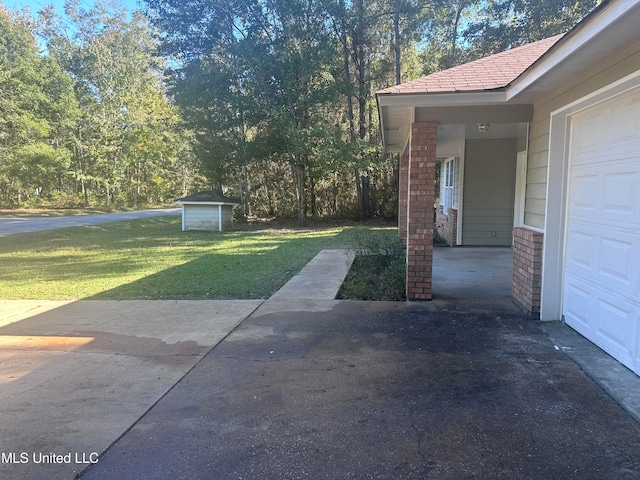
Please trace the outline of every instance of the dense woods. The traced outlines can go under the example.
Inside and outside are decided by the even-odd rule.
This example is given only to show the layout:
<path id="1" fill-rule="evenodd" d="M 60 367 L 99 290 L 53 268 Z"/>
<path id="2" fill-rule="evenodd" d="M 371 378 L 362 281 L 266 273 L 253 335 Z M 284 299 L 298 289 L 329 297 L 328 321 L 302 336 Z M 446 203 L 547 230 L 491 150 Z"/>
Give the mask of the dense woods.
<path id="1" fill-rule="evenodd" d="M 128 12 L 116 3 L 97 2 L 91 9 L 78 0 L 67 0 L 64 15 L 58 16 L 51 6 L 37 12 L 11 12 L 0 5 L 0 207 L 68 206 L 137 207 L 162 204 L 199 189 L 214 189 L 241 200 L 241 214 L 254 216 L 323 217 L 394 217 L 397 210 L 397 158 L 381 152 L 374 92 L 381 88 L 568 30 L 598 3 L 594 0 L 194 0 L 144 0 L 142 11 Z"/>

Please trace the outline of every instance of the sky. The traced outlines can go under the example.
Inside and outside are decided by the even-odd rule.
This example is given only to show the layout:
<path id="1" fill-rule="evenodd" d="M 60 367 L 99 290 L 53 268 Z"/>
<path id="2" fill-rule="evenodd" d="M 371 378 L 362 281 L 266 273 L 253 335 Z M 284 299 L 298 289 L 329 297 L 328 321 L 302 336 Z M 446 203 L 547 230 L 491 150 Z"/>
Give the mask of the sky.
<path id="1" fill-rule="evenodd" d="M 46 5 L 55 5 L 59 14 L 64 14 L 64 6 L 65 0 L 0 0 L 1 3 L 10 10 L 15 9 L 21 9 L 26 6 L 31 10 L 34 15 Z M 134 10 L 138 8 L 139 0 L 114 0 L 124 6 L 129 10 Z M 81 0 L 80 4 L 87 8 L 91 7 L 95 0 Z"/>

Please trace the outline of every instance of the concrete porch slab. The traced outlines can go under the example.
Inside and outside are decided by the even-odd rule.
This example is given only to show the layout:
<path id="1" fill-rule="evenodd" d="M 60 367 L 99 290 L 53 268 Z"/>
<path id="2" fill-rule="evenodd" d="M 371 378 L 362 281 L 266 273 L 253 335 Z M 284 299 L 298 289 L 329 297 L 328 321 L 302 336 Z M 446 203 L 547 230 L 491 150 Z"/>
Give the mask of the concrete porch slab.
<path id="1" fill-rule="evenodd" d="M 480 298 L 511 297 L 512 283 L 512 263 L 513 255 L 510 247 L 436 247 L 433 251 L 433 273 L 432 286 L 434 298 Z"/>

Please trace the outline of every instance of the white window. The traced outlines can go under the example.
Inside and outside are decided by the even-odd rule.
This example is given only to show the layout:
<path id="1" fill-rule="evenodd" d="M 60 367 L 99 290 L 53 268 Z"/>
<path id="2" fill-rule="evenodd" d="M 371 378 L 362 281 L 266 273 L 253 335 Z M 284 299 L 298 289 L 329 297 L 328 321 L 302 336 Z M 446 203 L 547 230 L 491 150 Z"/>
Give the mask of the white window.
<path id="1" fill-rule="evenodd" d="M 448 215 L 450 208 L 457 208 L 457 164 L 458 166 L 457 158 L 450 158 L 445 161 L 442 169 L 441 190 L 441 202 L 443 206 L 443 212 Z"/>

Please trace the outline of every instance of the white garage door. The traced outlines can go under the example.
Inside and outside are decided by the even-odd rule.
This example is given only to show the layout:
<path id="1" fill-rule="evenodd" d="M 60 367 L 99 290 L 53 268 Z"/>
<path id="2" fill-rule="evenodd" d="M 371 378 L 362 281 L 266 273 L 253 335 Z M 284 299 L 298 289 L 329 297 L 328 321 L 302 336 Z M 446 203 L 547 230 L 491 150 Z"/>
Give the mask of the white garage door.
<path id="1" fill-rule="evenodd" d="M 640 375 L 640 88 L 570 117 L 569 186 L 563 308 L 566 323 L 588 338 L 622 363 Z"/>

